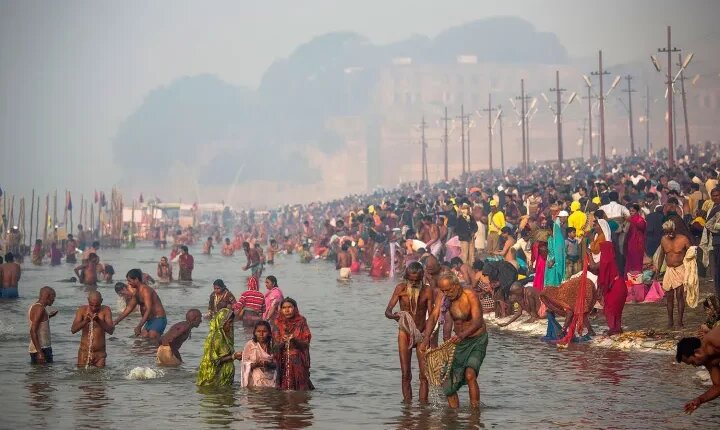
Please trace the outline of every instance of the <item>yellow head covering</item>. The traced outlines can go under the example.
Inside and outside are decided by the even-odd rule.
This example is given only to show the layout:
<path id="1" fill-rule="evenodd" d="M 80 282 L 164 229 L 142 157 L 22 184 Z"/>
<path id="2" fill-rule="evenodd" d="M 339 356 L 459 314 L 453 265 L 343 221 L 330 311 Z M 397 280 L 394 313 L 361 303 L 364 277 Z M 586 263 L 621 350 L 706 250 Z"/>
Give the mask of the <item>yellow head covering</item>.
<path id="1" fill-rule="evenodd" d="M 572 212 L 574 212 L 580 209 L 581 205 L 579 201 L 573 201 L 571 204 L 570 208 Z"/>
<path id="2" fill-rule="evenodd" d="M 602 202 L 601 201 L 600 197 L 597 197 L 597 196 L 592 199 L 592 202 L 598 205 Z"/>

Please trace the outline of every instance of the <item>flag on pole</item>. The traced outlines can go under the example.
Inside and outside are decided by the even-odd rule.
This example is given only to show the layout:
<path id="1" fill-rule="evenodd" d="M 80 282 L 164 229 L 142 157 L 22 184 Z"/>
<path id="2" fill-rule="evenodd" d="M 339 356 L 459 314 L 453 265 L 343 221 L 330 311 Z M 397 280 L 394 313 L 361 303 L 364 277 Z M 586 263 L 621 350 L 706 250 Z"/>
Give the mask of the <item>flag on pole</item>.
<path id="1" fill-rule="evenodd" d="M 67 199 L 66 206 L 68 211 L 72 211 L 72 204 L 71 195 L 69 191 L 67 194 Z"/>
<path id="2" fill-rule="evenodd" d="M 140 204 L 144 203 L 144 200 L 143 195 L 141 192 L 139 199 L 139 203 L 142 203 Z"/>
<path id="3" fill-rule="evenodd" d="M 95 190 L 94 195 L 94 200 L 95 204 L 97 204 L 99 200 L 99 196 L 97 190 Z"/>

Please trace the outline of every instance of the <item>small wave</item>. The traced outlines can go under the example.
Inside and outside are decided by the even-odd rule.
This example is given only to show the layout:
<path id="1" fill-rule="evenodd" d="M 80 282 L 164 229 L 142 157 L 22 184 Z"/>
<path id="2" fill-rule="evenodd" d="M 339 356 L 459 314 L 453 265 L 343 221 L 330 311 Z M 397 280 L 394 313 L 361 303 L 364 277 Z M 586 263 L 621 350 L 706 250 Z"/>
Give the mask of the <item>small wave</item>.
<path id="1" fill-rule="evenodd" d="M 129 373 L 126 377 L 126 379 L 131 380 L 142 380 L 162 378 L 165 374 L 165 372 L 161 370 L 157 369 L 153 369 L 148 367 L 134 367 Z"/>

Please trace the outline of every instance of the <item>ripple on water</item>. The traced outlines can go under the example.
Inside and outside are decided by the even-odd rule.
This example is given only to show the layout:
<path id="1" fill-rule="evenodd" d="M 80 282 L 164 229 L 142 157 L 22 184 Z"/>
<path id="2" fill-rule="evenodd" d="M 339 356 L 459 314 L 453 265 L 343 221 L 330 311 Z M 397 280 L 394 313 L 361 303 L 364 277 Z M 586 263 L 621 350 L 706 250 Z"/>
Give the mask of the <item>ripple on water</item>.
<path id="1" fill-rule="evenodd" d="M 377 281 L 358 274 L 349 284 L 339 284 L 334 266 L 318 260 L 309 265 L 299 265 L 296 256 L 277 256 L 275 266 L 266 268 L 266 274 L 275 274 L 285 294 L 296 299 L 312 330 L 312 379 L 318 390 L 311 393 L 281 392 L 272 389 L 242 390 L 237 384 L 224 390 L 202 391 L 193 385 L 207 330 L 206 322 L 196 329 L 181 350 L 185 363 L 177 368 L 157 368 L 154 345 L 134 337 L 133 330 L 140 316 L 134 313 L 116 327 L 115 335 L 107 337 L 108 365 L 105 369 L 79 369 L 75 367 L 80 336 L 68 332 L 78 305 L 86 303 L 86 290 L 55 281 L 69 276 L 70 267 L 41 267 L 25 273 L 20 300 L 0 302 L 0 357 L 4 365 L 0 377 L 0 400 L 4 409 L 2 428 L 120 428 L 136 426 L 139 421 L 149 428 L 379 428 L 413 429 L 498 427 L 503 428 L 719 428 L 720 416 L 704 406 L 690 417 L 676 416 L 685 402 L 705 390 L 692 368 L 672 364 L 672 356 L 607 350 L 583 345 L 560 351 L 531 337 L 491 329 L 489 351 L 479 374 L 482 406 L 480 413 L 468 408 L 467 388 L 460 391 L 461 409 L 451 412 L 442 393 L 432 394 L 430 406 L 417 406 L 417 364 L 413 353 L 413 405 L 402 404 L 397 346 L 397 324 L 382 315 L 396 281 Z M 206 309 L 213 279 L 222 278 L 237 297 L 244 289 L 246 273 L 239 271 L 245 259 L 198 258 L 193 282 L 156 287 L 166 308 L 169 326 L 181 320 L 189 308 Z M 56 287 L 58 316 L 50 320 L 56 363 L 50 366 L 28 366 L 27 311 L 43 284 Z M 160 257 L 170 251 L 141 247 L 135 250 L 101 250 L 101 257 L 121 272 L 137 267 L 152 274 Z M 162 378 L 141 381 L 125 379 L 136 367 L 164 371 Z M 98 288 L 117 317 L 117 297 L 110 285 Z M 250 333 L 239 329 L 235 333 L 236 350 L 242 348 Z"/>

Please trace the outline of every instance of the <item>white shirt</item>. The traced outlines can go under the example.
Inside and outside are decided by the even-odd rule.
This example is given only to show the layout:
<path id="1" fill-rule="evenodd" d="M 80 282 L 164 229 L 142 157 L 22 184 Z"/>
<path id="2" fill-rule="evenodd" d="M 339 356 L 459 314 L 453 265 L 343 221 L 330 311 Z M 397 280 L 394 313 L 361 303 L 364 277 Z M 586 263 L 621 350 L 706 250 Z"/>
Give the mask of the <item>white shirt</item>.
<path id="1" fill-rule="evenodd" d="M 629 218 L 629 211 L 626 207 L 616 202 L 611 201 L 611 202 L 607 204 L 600 207 L 609 219 L 622 218 L 620 217 Z"/>

